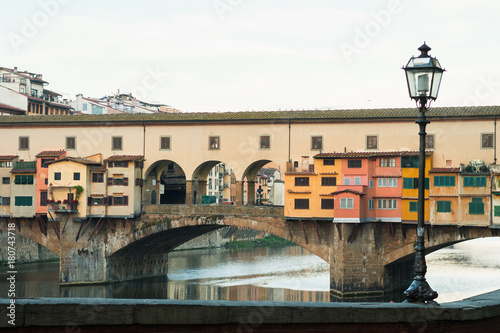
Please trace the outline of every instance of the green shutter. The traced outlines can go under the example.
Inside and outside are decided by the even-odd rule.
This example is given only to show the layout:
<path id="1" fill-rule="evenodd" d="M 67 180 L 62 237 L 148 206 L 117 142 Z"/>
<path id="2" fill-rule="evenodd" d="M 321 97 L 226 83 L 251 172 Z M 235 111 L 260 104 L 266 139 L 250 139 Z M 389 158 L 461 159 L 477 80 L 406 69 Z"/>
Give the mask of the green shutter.
<path id="1" fill-rule="evenodd" d="M 427 189 L 428 191 L 429 187 L 429 178 L 425 178 L 425 189 Z"/>
<path id="2" fill-rule="evenodd" d="M 474 185 L 474 177 L 468 176 L 467 176 L 463 178 L 463 186 L 466 187 L 473 187 Z"/>
<path id="3" fill-rule="evenodd" d="M 442 213 L 450 213 L 451 211 L 451 201 L 437 201 L 437 212 Z"/>
<path id="4" fill-rule="evenodd" d="M 474 215 L 480 215 L 484 214 L 484 203 L 482 202 L 482 198 L 472 198 L 471 202 L 469 204 L 469 214 Z"/>
<path id="5" fill-rule="evenodd" d="M 494 216 L 500 216 L 500 206 L 495 206 L 494 209 Z"/>
<path id="6" fill-rule="evenodd" d="M 409 204 L 409 212 L 417 212 L 418 210 L 418 202 L 414 201 L 410 201 Z"/>
<path id="7" fill-rule="evenodd" d="M 413 186 L 413 178 L 403 178 L 403 188 L 406 189 L 411 189 L 415 188 Z"/>
<path id="8" fill-rule="evenodd" d="M 485 176 L 481 176 L 479 177 L 475 177 L 476 184 L 474 185 L 477 187 L 486 187 L 486 178 Z"/>

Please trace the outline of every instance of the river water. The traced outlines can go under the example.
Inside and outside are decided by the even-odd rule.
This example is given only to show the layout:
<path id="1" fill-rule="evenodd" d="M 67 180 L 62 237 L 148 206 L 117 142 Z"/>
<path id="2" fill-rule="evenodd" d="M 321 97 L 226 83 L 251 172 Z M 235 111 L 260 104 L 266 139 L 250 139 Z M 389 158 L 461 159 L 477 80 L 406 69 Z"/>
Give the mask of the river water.
<path id="1" fill-rule="evenodd" d="M 178 251 L 170 253 L 168 261 L 168 277 L 146 279 L 103 285 L 64 287 L 58 286 L 58 263 L 48 263 L 17 265 L 16 291 L 17 297 L 88 297 L 222 300 L 242 301 L 249 300 L 316 302 L 339 301 L 330 297 L 329 288 L 329 268 L 327 263 L 298 246 L 278 248 L 227 249 L 213 249 Z M 428 267 L 427 279 L 431 287 L 439 293 L 438 302 L 443 303 L 455 301 L 486 292 L 500 289 L 500 239 L 491 238 L 468 241 L 438 251 L 426 256 Z M 7 267 L 0 267 L 0 297 L 7 298 Z M 385 301 L 402 301 L 402 293 L 397 293 L 378 300 Z"/>

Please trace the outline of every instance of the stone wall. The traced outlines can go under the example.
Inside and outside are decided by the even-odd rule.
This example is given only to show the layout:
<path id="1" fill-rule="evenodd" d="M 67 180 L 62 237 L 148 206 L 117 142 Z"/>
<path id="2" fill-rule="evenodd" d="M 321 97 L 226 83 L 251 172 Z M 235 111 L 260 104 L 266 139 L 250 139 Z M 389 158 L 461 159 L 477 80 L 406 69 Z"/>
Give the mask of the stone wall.
<path id="1" fill-rule="evenodd" d="M 53 260 L 58 259 L 58 255 L 39 244 L 24 237 L 17 235 L 16 236 L 15 248 L 16 252 L 16 263 L 26 263 L 42 261 L 49 261 Z M 0 261 L 5 261 L 8 259 L 8 255 L 7 232 L 0 229 Z"/>

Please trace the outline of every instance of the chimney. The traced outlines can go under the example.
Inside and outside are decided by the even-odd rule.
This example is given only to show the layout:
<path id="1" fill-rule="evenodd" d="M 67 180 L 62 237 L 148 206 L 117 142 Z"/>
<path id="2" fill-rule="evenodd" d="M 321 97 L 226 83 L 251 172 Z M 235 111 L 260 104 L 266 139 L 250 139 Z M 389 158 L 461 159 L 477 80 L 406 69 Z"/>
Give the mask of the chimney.
<path id="1" fill-rule="evenodd" d="M 18 69 L 17 67 L 14 67 L 13 72 L 16 73 L 17 73 Z"/>

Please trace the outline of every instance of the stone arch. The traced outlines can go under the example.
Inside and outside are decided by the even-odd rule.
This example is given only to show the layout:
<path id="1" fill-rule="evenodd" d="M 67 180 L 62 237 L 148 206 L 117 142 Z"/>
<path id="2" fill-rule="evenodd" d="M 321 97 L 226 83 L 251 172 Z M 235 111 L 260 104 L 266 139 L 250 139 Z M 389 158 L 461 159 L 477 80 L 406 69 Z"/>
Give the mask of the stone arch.
<path id="1" fill-rule="evenodd" d="M 186 204 L 186 176 L 184 170 L 179 164 L 172 160 L 159 160 L 149 166 L 145 173 L 144 180 L 145 181 L 143 190 L 144 192 L 144 200 L 146 205 L 151 204 Z M 157 199 L 155 203 L 153 203 L 153 196 Z M 152 196 L 154 192 L 156 195 Z"/>
<path id="2" fill-rule="evenodd" d="M 257 176 L 263 167 L 273 162 L 274 161 L 266 159 L 262 159 L 253 162 L 246 168 L 242 175 L 242 180 L 241 178 L 242 183 L 246 181 L 246 189 L 242 191 L 243 198 L 242 200 L 248 204 L 246 205 L 252 205 L 256 204 L 256 191 L 259 187 L 259 184 L 256 183 Z M 267 199 L 268 193 L 265 193 L 266 201 Z M 275 163 L 278 167 L 279 169 L 279 164 Z M 246 191 L 246 197 L 244 196 Z M 241 185 L 244 187 L 245 185 Z"/>
<path id="3" fill-rule="evenodd" d="M 225 201 L 230 202 L 231 190 L 231 176 L 233 172 L 231 166 L 223 161 L 215 160 L 210 160 L 202 163 L 194 170 L 191 179 L 191 185 L 192 189 L 191 191 L 194 204 L 201 204 L 203 196 L 207 195 L 207 183 L 209 179 L 210 171 L 217 167 L 220 163 L 220 167 L 224 167 L 223 174 L 223 189 L 217 188 L 218 195 L 216 198 L 216 202 L 220 204 Z M 215 184 L 214 185 L 214 192 L 216 191 Z M 226 185 L 228 186 L 228 190 L 226 192 Z M 223 193 L 222 198 L 220 195 Z"/>
<path id="4" fill-rule="evenodd" d="M 27 227 L 25 223 L 20 231 L 17 227 L 14 234 L 25 238 L 33 242 L 38 244 L 54 253 L 55 255 L 59 256 L 60 251 L 60 247 L 59 240 L 53 229 L 47 229 L 47 237 L 42 233 L 37 225 L 37 221 L 32 221 L 31 227 Z M 7 233 L 7 223 L 0 223 L 0 233 Z M 7 222 L 14 222 L 14 219 L 11 219 Z M 48 224 L 47 224 L 46 228 L 50 228 Z"/>

